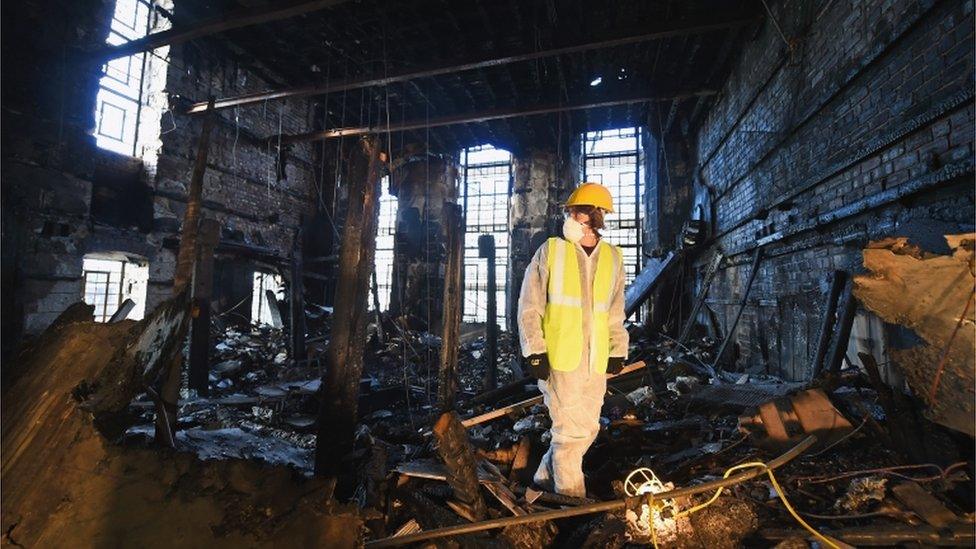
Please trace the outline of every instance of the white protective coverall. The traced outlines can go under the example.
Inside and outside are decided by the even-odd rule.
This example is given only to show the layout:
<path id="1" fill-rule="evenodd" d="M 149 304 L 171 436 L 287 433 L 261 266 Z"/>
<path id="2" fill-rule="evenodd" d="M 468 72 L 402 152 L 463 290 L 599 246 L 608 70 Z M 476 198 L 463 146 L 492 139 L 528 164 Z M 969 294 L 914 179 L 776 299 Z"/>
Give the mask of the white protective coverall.
<path id="1" fill-rule="evenodd" d="M 551 418 L 551 443 L 534 476 L 534 482 L 545 490 L 554 489 L 557 493 L 577 497 L 586 496 L 582 464 L 583 456 L 599 432 L 599 419 L 606 389 L 606 373 L 594 370 L 590 357 L 593 316 L 593 280 L 601 250 L 610 250 L 598 244 L 590 256 L 577 242 L 574 247 L 579 268 L 581 284 L 583 317 L 583 351 L 579 366 L 573 371 L 550 370 L 548 381 L 540 380 L 538 384 Z M 548 246 L 544 243 L 536 252 L 526 271 L 521 288 L 518 311 L 518 323 L 522 356 L 546 353 L 542 319 L 546 308 L 548 280 Z M 609 357 L 624 358 L 628 355 L 629 336 L 624 326 L 624 272 L 617 268 L 612 289 L 609 316 L 610 340 Z"/>

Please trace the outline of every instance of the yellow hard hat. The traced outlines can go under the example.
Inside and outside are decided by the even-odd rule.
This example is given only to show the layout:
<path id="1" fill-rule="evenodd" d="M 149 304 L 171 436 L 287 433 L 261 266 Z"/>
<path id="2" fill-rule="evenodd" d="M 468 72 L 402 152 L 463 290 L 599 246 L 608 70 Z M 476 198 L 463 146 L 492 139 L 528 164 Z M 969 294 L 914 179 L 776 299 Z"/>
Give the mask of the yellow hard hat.
<path id="1" fill-rule="evenodd" d="M 601 208 L 608 212 L 613 212 L 613 204 L 611 194 L 607 188 L 600 184 L 591 182 L 585 182 L 575 189 L 568 199 L 565 205 L 566 207 L 575 206 L 593 206 Z"/>

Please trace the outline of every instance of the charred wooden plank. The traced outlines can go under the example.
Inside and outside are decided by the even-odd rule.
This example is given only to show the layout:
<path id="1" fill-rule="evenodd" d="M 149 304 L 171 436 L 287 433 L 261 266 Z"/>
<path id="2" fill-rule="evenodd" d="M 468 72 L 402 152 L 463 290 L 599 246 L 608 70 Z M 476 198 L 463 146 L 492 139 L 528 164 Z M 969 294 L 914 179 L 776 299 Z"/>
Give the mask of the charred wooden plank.
<path id="1" fill-rule="evenodd" d="M 479 483 L 476 464 L 473 451 L 467 439 L 467 432 L 460 422 L 456 413 L 452 411 L 441 415 L 434 427 L 434 433 L 438 442 L 438 453 L 447 468 L 447 481 L 453 490 L 455 497 L 470 513 L 477 520 L 483 520 L 487 515 L 487 510 L 479 489 Z"/>

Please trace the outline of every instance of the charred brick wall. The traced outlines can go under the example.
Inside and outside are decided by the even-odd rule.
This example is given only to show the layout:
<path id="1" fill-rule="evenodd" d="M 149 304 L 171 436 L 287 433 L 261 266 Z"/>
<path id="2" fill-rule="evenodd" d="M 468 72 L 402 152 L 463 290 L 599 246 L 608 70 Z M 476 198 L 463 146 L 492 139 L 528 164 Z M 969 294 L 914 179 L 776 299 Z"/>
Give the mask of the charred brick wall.
<path id="1" fill-rule="evenodd" d="M 152 153 L 153 165 L 97 148 L 93 137 L 95 101 L 103 66 L 88 53 L 104 45 L 115 3 L 84 0 L 70 3 L 12 2 L 3 5 L 3 21 L 2 276 L 6 297 L 3 301 L 3 341 L 5 357 L 23 333 L 38 333 L 72 303 L 83 299 L 82 259 L 88 252 L 123 252 L 149 258 L 150 282 L 146 313 L 169 295 L 176 253 L 173 247 L 185 206 L 185 196 L 201 126 L 199 119 L 182 114 L 191 101 L 205 100 L 209 94 L 229 95 L 273 87 L 262 70 L 236 62 L 232 49 L 215 37 L 172 48 L 166 69 L 160 137 Z M 223 241 L 254 244 L 266 262 L 289 255 L 299 219 L 312 209 L 313 178 L 311 144 L 288 147 L 278 163 L 277 147 L 265 138 L 278 133 L 307 131 L 311 128 L 309 100 L 297 100 L 222 112 L 213 134 L 204 191 L 204 215 L 218 219 L 224 228 Z"/>
<path id="2" fill-rule="evenodd" d="M 89 217 L 96 166 L 93 136 L 95 94 L 102 67 L 78 54 L 105 41 L 112 8 L 95 1 L 80 1 L 64 5 L 27 1 L 3 4 L 3 68 L 2 218 L 3 350 L 5 356 L 15 347 L 22 332 L 42 329 L 70 304 L 81 299 L 82 255 L 94 230 Z"/>
<path id="3" fill-rule="evenodd" d="M 222 250 L 230 243 L 238 250 L 253 250 L 256 267 L 273 268 L 286 262 L 302 223 L 313 215 L 317 184 L 313 143 L 282 145 L 272 136 L 310 131 L 312 126 L 313 110 L 311 100 L 289 99 L 219 111 L 211 134 L 206 173 L 203 184 L 203 215 L 220 221 Z M 153 184 L 154 225 L 159 232 L 176 233 L 182 219 L 203 121 L 203 116 L 184 114 L 194 102 L 206 102 L 209 96 L 224 97 L 267 90 L 277 86 L 267 70 L 239 60 L 240 56 L 217 41 L 177 45 L 171 49 L 166 89 L 169 99 L 169 111 L 163 115 L 161 143 Z M 175 249 L 167 248 L 150 269 L 150 304 L 167 298 L 175 265 Z M 240 254 L 219 253 L 218 264 L 225 257 L 230 264 L 247 265 L 236 260 Z M 235 302 L 248 296 L 218 296 L 218 300 Z"/>
<path id="4" fill-rule="evenodd" d="M 792 3 L 771 5 L 790 47 L 768 20 L 755 40 L 747 44 L 713 108 L 697 133 L 697 191 L 710 196 L 714 245 L 731 257 L 712 285 L 707 303 L 725 331 L 745 287 L 752 249 L 763 244 L 764 257 L 744 314 L 735 332 L 740 369 L 767 371 L 793 379 L 806 379 L 820 320 L 827 276 L 833 269 L 859 271 L 866 241 L 901 234 L 921 239 L 926 247 L 939 246 L 940 234 L 973 230 L 973 1 L 878 1 L 811 3 L 803 10 Z"/>

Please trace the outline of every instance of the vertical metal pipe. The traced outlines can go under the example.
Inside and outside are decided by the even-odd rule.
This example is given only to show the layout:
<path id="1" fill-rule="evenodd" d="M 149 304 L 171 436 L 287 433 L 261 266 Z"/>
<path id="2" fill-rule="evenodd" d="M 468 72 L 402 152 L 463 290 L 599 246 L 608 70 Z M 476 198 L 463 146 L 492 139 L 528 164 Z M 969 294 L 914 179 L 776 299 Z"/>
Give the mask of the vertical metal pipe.
<path id="1" fill-rule="evenodd" d="M 727 328 L 727 332 L 723 341 L 715 357 L 712 367 L 716 372 L 720 372 L 720 366 L 721 360 L 736 330 L 737 325 L 745 308 L 752 285 L 757 274 L 762 255 L 762 248 L 758 245 L 754 251 L 750 274 L 743 292 L 736 315 Z M 716 375 L 716 380 L 720 380 Z"/>
<path id="2" fill-rule="evenodd" d="M 825 366 L 832 377 L 839 373 L 841 364 L 846 353 L 857 306 L 857 301 L 853 294 L 853 283 L 850 279 L 844 287 L 844 293 L 839 312 L 836 336 L 832 342 Z"/>
<path id="3" fill-rule="evenodd" d="M 835 323 L 835 317 L 840 294 L 846 283 L 848 276 L 846 272 L 837 270 L 832 272 L 829 291 L 827 296 L 815 354 L 811 366 L 811 379 L 816 378 L 823 368 L 823 362 L 829 347 L 833 327 Z"/>

